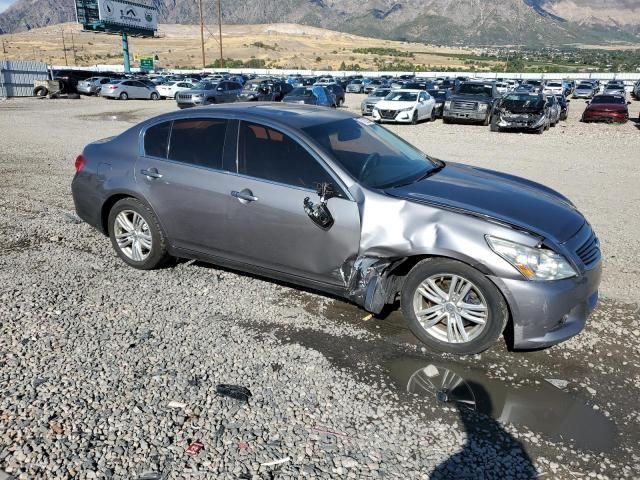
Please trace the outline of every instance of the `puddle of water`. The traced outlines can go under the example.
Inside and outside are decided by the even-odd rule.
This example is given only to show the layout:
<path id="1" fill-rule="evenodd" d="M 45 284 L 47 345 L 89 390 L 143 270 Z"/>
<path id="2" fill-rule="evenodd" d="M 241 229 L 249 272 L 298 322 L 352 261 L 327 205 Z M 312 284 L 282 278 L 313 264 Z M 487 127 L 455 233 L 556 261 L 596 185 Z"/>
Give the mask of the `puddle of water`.
<path id="1" fill-rule="evenodd" d="M 434 403 L 458 406 L 485 414 L 504 424 L 522 425 L 555 441 L 570 441 L 580 449 L 602 452 L 611 450 L 617 443 L 617 430 L 614 424 L 602 414 L 571 395 L 560 390 L 542 379 L 538 379 L 524 385 L 514 385 L 488 376 L 483 371 L 452 362 L 446 363 L 407 356 L 400 356 L 384 362 L 393 381 L 406 392 L 432 399 Z"/>
<path id="2" fill-rule="evenodd" d="M 111 121 L 128 122 L 133 123 L 140 119 L 143 115 L 140 114 L 140 112 L 123 112 L 106 112 L 95 114 L 82 115 L 77 118 L 84 120 L 97 121 Z"/>

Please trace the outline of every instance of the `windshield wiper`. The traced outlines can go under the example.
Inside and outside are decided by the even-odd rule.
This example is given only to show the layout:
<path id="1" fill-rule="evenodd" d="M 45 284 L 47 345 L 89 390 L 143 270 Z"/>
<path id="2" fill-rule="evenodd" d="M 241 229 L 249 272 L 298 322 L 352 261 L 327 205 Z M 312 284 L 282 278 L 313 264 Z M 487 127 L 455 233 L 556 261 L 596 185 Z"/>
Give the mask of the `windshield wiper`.
<path id="1" fill-rule="evenodd" d="M 421 181 L 435 174 L 444 169 L 446 165 L 444 161 L 440 160 L 436 160 L 432 160 L 437 164 L 433 168 L 429 169 L 426 173 L 421 176 L 406 183 L 395 185 L 391 188 L 398 188 L 416 183 Z"/>

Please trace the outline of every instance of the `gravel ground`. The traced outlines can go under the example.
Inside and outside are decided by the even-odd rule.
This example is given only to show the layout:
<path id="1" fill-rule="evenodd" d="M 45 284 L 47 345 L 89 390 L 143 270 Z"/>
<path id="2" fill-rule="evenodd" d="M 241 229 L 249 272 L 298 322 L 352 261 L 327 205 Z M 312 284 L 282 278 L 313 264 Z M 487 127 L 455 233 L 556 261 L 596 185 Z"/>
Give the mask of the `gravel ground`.
<path id="1" fill-rule="evenodd" d="M 635 264 L 640 224 L 631 207 L 638 198 L 639 170 L 636 165 L 640 134 L 634 122 L 621 126 L 579 124 L 577 120 L 583 102 L 571 102 L 571 119 L 542 136 L 490 133 L 487 128 L 436 123 L 389 127 L 437 157 L 508 171 L 548 184 L 572 198 L 596 228 L 605 250 L 604 299 L 583 334 L 559 346 L 536 352 L 509 352 L 502 343 L 482 354 L 464 358 L 432 357 L 410 336 L 396 312 L 374 320 L 355 306 L 305 290 L 190 261 L 155 272 L 136 272 L 117 259 L 107 239 L 76 219 L 70 194 L 73 160 L 87 142 L 118 133 L 139 120 L 174 108 L 173 102 L 121 102 L 85 98 L 79 101 L 22 99 L 0 102 L 0 473 L 21 479 L 314 478 L 640 478 L 638 394 L 640 387 L 639 272 Z M 477 413 L 437 401 L 432 391 L 406 389 L 412 373 L 424 368 L 427 373 L 451 371 L 493 400 L 492 408 L 480 408 L 480 395 L 476 399 Z M 217 394 L 217 384 L 239 384 L 253 393 L 245 402 Z M 191 457 L 184 450 L 198 440 L 203 449 Z M 347 108 L 356 108 L 361 97 L 349 95 Z"/>

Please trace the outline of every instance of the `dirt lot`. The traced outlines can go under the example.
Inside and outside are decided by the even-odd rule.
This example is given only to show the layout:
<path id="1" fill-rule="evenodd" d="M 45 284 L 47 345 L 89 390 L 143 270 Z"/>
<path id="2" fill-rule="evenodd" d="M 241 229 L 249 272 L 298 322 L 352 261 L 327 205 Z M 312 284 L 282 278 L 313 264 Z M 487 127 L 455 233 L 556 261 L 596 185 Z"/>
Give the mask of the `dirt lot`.
<path id="1" fill-rule="evenodd" d="M 572 101 L 569 120 L 541 136 L 490 132 L 484 127 L 436 123 L 389 127 L 436 157 L 502 170 L 545 183 L 570 197 L 593 225 L 603 244 L 605 267 L 601 304 L 583 333 L 562 345 L 536 352 L 509 352 L 503 343 L 482 354 L 463 358 L 430 355 L 415 342 L 396 313 L 371 319 L 358 307 L 309 291 L 193 262 L 154 272 L 133 271 L 116 258 L 108 240 L 76 219 L 70 192 L 74 158 L 87 142 L 119 133 L 140 120 L 176 108 L 173 102 L 112 101 L 87 97 L 77 101 L 22 99 L 0 101 L 0 471 L 20 479 L 79 478 L 159 479 L 176 478 L 425 478 L 639 478 L 640 315 L 639 216 L 634 213 L 638 199 L 640 124 L 588 125 L 576 121 L 585 104 Z M 215 393 L 217 384 L 242 384 L 253 392 L 248 402 L 233 400 Z M 185 448 L 198 439 L 205 447 L 193 457 L 186 454 Z M 347 97 L 347 108 L 357 109 L 362 96 Z M 456 409 L 453 397 L 469 401 L 470 409 Z M 635 101 L 631 114 L 637 119 L 640 105 Z"/>

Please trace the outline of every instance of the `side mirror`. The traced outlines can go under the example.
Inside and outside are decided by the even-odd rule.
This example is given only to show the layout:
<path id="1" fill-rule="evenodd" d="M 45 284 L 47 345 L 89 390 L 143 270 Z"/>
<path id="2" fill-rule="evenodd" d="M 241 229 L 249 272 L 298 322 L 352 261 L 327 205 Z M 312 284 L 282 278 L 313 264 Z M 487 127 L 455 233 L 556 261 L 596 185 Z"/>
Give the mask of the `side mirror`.
<path id="1" fill-rule="evenodd" d="M 327 205 L 327 201 L 337 195 L 332 184 L 328 183 L 322 183 L 318 185 L 317 193 L 320 198 L 320 203 L 314 204 L 307 196 L 304 200 L 303 205 L 305 212 L 314 223 L 323 230 L 328 230 L 334 225 L 334 219 Z"/>
<path id="2" fill-rule="evenodd" d="M 223 91 L 223 88 L 221 87 L 217 87 L 217 89 L 215 90 L 219 91 Z"/>

